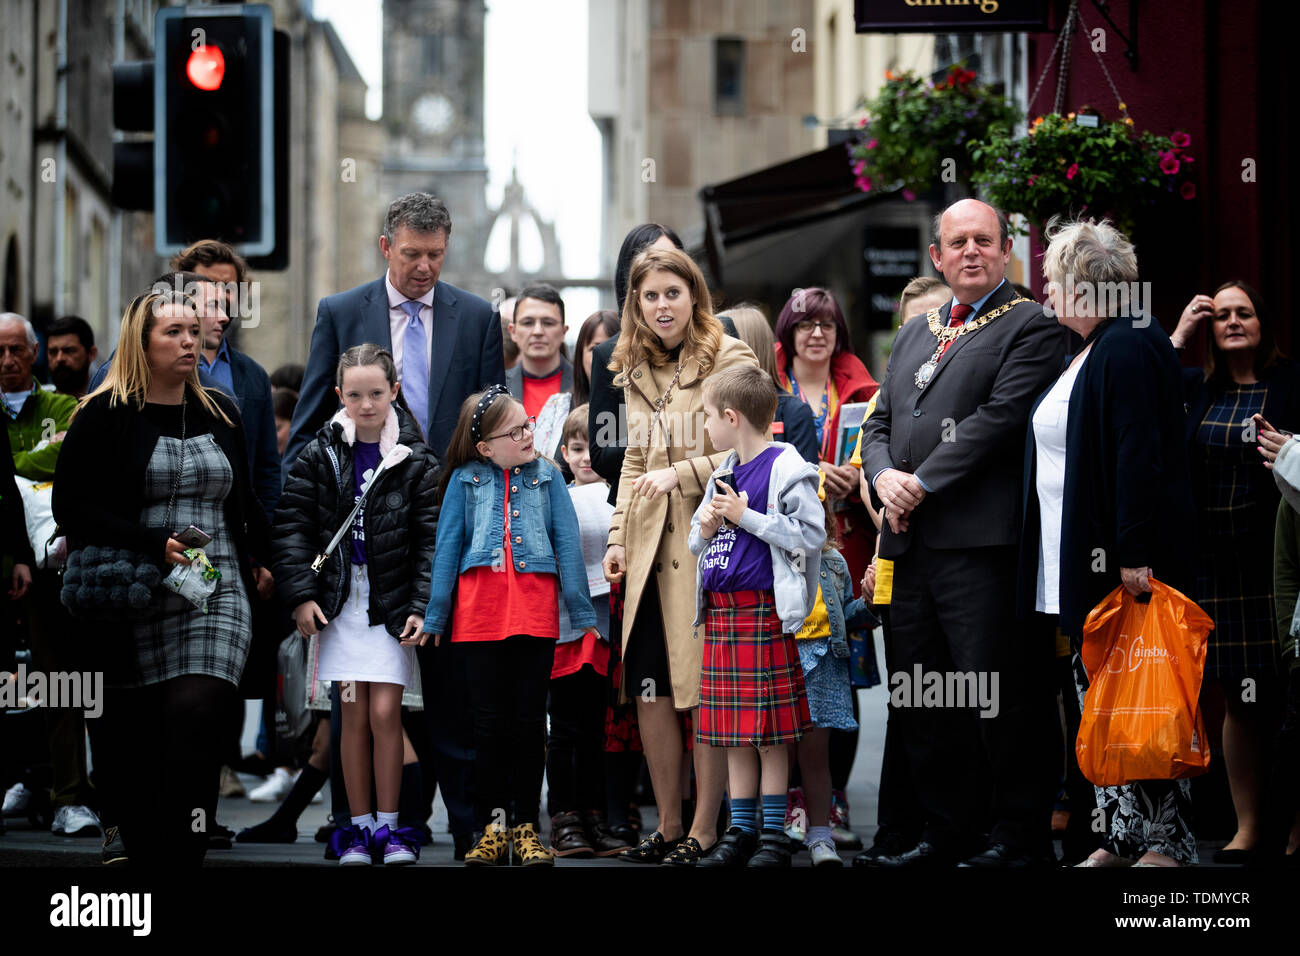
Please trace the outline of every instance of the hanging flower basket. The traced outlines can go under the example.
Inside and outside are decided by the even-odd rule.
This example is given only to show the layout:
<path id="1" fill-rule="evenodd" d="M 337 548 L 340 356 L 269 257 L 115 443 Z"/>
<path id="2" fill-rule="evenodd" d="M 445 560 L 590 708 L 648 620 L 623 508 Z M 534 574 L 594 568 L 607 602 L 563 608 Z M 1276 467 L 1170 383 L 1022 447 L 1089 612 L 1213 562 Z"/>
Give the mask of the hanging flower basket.
<path id="1" fill-rule="evenodd" d="M 857 187 L 866 193 L 874 189 L 901 188 L 908 201 L 920 193 L 948 182 L 969 186 L 972 166 L 965 144 L 974 137 L 987 137 L 995 129 L 1011 130 L 1020 118 L 1015 107 L 988 86 L 976 82 L 976 72 L 953 65 L 944 79 L 934 85 L 909 72 L 886 72 L 886 83 L 875 98 L 862 104 L 868 116 L 860 122 L 861 132 L 850 148 L 851 161 Z"/>
<path id="2" fill-rule="evenodd" d="M 1136 131 L 1129 116 L 1109 122 L 1085 105 L 1077 113 L 1041 115 L 1034 120 L 1025 136 L 1015 137 L 1001 130 L 968 144 L 975 171 L 971 180 L 983 199 L 1003 211 L 1023 215 L 1031 225 L 1042 226 L 1052 215 L 1110 216 L 1120 230 L 1131 234 L 1141 212 L 1171 200 L 1194 200 L 1197 191 L 1189 175 L 1194 158 L 1189 151 L 1190 135 L 1180 131 L 1168 136 Z"/>

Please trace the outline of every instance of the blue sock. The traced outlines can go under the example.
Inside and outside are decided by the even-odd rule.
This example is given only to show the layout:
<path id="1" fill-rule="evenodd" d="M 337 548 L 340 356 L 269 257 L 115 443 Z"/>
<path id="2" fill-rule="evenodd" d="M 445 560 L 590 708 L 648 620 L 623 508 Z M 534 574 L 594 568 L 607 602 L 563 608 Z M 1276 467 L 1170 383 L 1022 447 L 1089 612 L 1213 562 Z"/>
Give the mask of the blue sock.
<path id="1" fill-rule="evenodd" d="M 767 832 L 783 832 L 787 802 L 787 794 L 783 792 L 778 794 L 763 794 L 761 798 L 762 804 L 762 816 L 763 822 L 762 831 Z"/>
<path id="2" fill-rule="evenodd" d="M 756 833 L 758 829 L 756 815 L 758 802 L 756 798 L 733 798 L 730 802 L 730 825 L 750 833 Z"/>

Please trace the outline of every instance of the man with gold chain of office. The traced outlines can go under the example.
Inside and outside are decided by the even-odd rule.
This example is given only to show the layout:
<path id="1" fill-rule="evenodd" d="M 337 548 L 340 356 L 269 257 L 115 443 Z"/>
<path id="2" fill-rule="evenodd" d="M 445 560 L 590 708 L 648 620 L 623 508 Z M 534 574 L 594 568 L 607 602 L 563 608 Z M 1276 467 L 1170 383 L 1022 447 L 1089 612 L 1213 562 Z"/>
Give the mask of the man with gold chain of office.
<path id="1" fill-rule="evenodd" d="M 929 256 L 954 293 L 951 302 L 899 330 L 875 410 L 862 427 L 862 493 L 886 511 L 879 554 L 894 561 L 890 638 L 891 687 L 918 674 L 942 687 L 997 687 L 995 706 L 981 709 L 976 700 L 936 699 L 918 692 L 892 694 L 915 789 L 927 824 L 920 842 L 913 850 L 874 861 L 890 867 L 1023 865 L 1050 860 L 1050 817 L 1062 753 L 1050 673 L 1054 645 L 1015 619 L 1017 542 L 1020 528 L 1025 432 L 1032 403 L 1061 370 L 1067 342 L 1065 331 L 1035 303 L 1019 296 L 1004 276 L 1012 248 L 1005 216 L 985 203 L 966 198 L 936 217 Z"/>

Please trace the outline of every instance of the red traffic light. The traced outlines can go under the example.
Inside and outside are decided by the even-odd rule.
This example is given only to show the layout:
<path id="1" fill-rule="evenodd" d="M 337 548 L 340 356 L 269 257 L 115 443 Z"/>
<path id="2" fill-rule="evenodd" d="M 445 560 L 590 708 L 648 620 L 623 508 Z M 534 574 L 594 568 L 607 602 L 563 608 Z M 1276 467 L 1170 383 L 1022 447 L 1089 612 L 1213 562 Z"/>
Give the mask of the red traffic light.
<path id="1" fill-rule="evenodd" d="M 186 75 L 194 86 L 205 91 L 214 91 L 220 88 L 224 77 L 225 59 L 219 47 L 212 45 L 203 45 L 194 50 L 189 56 L 186 66 Z"/>

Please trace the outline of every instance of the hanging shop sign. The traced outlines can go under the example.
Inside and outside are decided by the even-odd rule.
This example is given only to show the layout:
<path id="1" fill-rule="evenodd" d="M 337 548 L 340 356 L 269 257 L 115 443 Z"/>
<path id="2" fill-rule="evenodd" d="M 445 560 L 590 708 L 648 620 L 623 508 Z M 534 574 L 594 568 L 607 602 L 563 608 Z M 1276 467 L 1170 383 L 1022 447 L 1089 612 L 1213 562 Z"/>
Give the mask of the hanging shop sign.
<path id="1" fill-rule="evenodd" d="M 1050 0 L 855 0 L 855 28 L 857 33 L 950 32 L 991 32 L 1048 31 Z"/>

